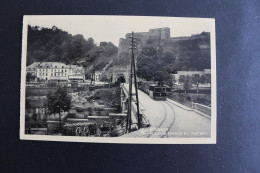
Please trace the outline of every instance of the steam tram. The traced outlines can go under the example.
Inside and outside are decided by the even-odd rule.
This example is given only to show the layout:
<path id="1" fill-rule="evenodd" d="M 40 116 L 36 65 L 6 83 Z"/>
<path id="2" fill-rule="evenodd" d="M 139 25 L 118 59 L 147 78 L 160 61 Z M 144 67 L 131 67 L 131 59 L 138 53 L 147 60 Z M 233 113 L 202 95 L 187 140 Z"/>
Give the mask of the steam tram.
<path id="1" fill-rule="evenodd" d="M 151 82 L 139 82 L 138 84 L 138 88 L 143 91 L 151 97 L 152 99 L 157 100 L 166 100 L 167 94 L 171 93 L 171 88 L 169 86 L 163 85 L 159 85 L 155 83 Z"/>

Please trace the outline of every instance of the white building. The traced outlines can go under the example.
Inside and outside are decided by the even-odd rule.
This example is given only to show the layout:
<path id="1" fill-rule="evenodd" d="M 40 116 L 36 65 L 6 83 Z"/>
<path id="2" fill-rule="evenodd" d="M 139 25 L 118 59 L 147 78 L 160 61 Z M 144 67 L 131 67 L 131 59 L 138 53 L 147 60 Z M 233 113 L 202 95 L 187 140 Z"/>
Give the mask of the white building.
<path id="1" fill-rule="evenodd" d="M 85 75 L 84 68 L 76 65 L 67 65 L 63 63 L 57 62 L 34 62 L 34 63 L 28 66 L 27 65 L 26 71 L 27 69 L 27 73 L 31 73 L 35 75 L 35 80 L 51 81 L 60 82 L 69 82 L 79 79 L 84 81 L 85 79 Z"/>
<path id="2" fill-rule="evenodd" d="M 102 71 L 95 71 L 95 81 L 100 81 L 101 75 L 102 75 Z"/>
<path id="3" fill-rule="evenodd" d="M 187 75 L 191 76 L 195 74 L 197 74 L 201 76 L 207 74 L 211 74 L 211 69 L 205 69 L 202 71 L 178 71 L 177 74 L 173 74 L 174 78 L 175 76 L 176 81 L 178 81 L 179 77 L 182 75 L 186 76 Z"/>

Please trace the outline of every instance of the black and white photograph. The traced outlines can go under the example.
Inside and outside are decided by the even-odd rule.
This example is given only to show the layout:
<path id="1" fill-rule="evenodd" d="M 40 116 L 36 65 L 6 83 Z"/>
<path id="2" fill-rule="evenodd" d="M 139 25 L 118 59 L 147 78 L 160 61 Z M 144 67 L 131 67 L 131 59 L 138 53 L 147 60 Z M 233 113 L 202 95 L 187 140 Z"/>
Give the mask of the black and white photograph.
<path id="1" fill-rule="evenodd" d="M 21 85 L 20 140 L 36 140 L 86 142 L 117 143 L 169 144 L 215 144 L 217 132 L 216 92 L 216 69 L 215 20 L 211 18 L 154 17 L 134 16 L 54 16 L 34 15 L 24 16 L 23 25 L 22 60 Z"/>

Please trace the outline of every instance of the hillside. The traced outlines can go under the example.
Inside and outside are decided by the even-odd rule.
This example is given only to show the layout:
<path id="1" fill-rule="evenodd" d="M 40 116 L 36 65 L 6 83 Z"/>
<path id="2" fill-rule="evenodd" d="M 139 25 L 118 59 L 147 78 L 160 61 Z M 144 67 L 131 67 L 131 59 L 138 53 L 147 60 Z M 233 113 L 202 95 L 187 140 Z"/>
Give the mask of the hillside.
<path id="1" fill-rule="evenodd" d="M 99 71 L 103 71 L 108 66 L 112 63 L 117 56 L 118 49 L 115 45 L 110 42 L 109 43 L 105 42 L 101 42 L 99 46 L 93 48 L 89 51 L 87 52 L 85 57 L 81 58 L 79 61 L 86 67 L 87 71 L 87 72 L 91 70 L 92 70 L 94 61 L 93 61 L 95 58 L 95 69 Z"/>
<path id="2" fill-rule="evenodd" d="M 96 46 L 92 38 L 86 39 L 81 35 L 77 35 L 73 36 L 62 30 L 54 26 L 50 29 L 51 28 L 41 28 L 37 26 L 30 26 L 29 24 L 28 29 L 27 52 L 27 66 L 34 62 L 39 61 L 50 61 L 63 62 L 67 64 L 73 64 L 77 62 L 80 58 L 84 57 L 87 52 Z"/>
<path id="3" fill-rule="evenodd" d="M 43 28 L 36 26 L 30 26 L 29 24 L 28 29 L 27 54 L 27 65 L 31 64 L 38 61 L 63 62 L 67 64 L 76 64 L 83 63 L 87 71 L 91 70 L 93 63 L 92 59 L 96 58 L 95 62 L 96 64 L 96 70 L 101 70 L 113 60 L 117 55 L 117 47 L 111 43 L 101 42 L 99 47 L 94 43 L 94 39 L 90 37 L 86 40 L 83 36 L 79 34 L 74 36 L 54 26 L 50 29 L 51 28 Z"/>

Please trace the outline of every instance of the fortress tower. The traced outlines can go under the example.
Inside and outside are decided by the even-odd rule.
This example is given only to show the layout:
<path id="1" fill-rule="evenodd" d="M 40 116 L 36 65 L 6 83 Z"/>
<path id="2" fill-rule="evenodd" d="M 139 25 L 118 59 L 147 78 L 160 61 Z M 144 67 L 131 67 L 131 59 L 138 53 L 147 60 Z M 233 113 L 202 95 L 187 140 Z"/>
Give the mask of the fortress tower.
<path id="1" fill-rule="evenodd" d="M 128 39 L 120 38 L 119 43 L 118 50 L 118 54 L 120 54 L 121 53 L 129 50 L 129 44 L 127 40 Z"/>
<path id="2" fill-rule="evenodd" d="M 162 27 L 164 28 L 160 28 L 150 29 L 149 32 L 138 32 L 134 33 L 134 35 L 137 41 L 143 42 L 147 40 L 147 39 L 151 39 L 166 40 L 171 38 L 170 35 L 170 28 L 168 27 Z M 119 50 L 119 54 L 123 52 L 124 52 L 128 51 L 129 45 L 128 41 L 131 35 L 131 33 L 127 33 L 125 36 L 125 38 L 120 38 L 119 43 L 119 47 L 118 45 Z"/>
<path id="3" fill-rule="evenodd" d="M 149 32 L 149 37 L 153 39 L 164 39 L 164 40 L 166 39 L 170 39 L 170 28 L 166 27 L 162 28 L 150 29 Z"/>

